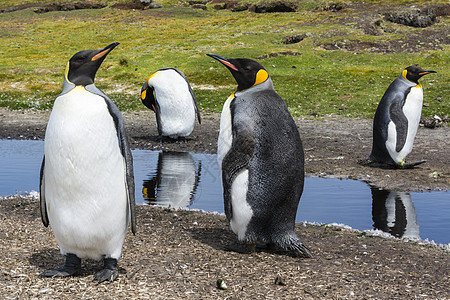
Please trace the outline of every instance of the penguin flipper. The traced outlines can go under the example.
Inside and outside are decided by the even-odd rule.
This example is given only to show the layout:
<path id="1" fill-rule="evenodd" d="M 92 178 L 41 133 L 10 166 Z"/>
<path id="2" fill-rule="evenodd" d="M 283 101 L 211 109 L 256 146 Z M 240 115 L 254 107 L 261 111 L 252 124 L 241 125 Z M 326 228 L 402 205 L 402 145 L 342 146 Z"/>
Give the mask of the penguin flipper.
<path id="1" fill-rule="evenodd" d="M 196 99 L 195 95 L 190 85 L 186 80 L 187 84 L 188 83 L 188 87 L 192 97 L 195 110 L 197 117 L 198 123 L 201 124 L 201 118 L 200 113 Z"/>
<path id="2" fill-rule="evenodd" d="M 135 188 L 133 166 L 133 160 L 130 148 L 128 141 L 123 124 L 118 128 L 120 128 L 119 133 L 119 142 L 124 159 L 126 168 L 126 178 L 127 198 L 129 207 L 131 226 L 132 233 L 135 234 L 136 232 L 136 225 L 135 202 Z"/>
<path id="3" fill-rule="evenodd" d="M 162 131 L 162 125 L 161 118 L 160 107 L 158 103 L 155 98 L 155 100 L 152 111 L 153 110 L 154 110 L 156 118 L 158 134 L 160 136 L 162 136 L 163 132 Z"/>
<path id="4" fill-rule="evenodd" d="M 239 173 L 242 170 L 247 167 L 253 155 L 255 144 L 252 133 L 245 130 L 239 130 L 238 135 L 236 132 L 238 127 L 234 123 L 233 130 L 233 139 L 231 148 L 225 156 L 222 163 L 222 177 L 224 192 L 225 214 L 230 221 L 232 217 L 231 190 L 232 184 L 235 178 Z"/>
<path id="5" fill-rule="evenodd" d="M 404 101 L 395 101 L 395 99 L 389 109 L 389 114 L 392 121 L 395 125 L 397 135 L 396 136 L 396 151 L 399 152 L 403 149 L 404 145 L 405 145 L 408 131 L 408 120 L 404 113 L 402 109 Z"/>
<path id="6" fill-rule="evenodd" d="M 45 161 L 45 157 L 44 155 L 42 162 L 40 170 L 40 183 L 39 187 L 40 199 L 40 205 L 41 219 L 45 227 L 48 227 L 49 223 L 46 204 L 45 195 L 45 182 L 44 173 Z"/>

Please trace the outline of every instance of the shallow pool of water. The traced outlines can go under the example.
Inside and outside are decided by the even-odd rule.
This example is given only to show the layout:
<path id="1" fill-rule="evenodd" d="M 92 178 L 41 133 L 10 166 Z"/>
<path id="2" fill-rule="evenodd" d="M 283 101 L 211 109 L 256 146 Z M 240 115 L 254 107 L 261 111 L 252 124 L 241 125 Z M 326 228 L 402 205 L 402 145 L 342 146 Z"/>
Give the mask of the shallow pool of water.
<path id="1" fill-rule="evenodd" d="M 416 237 L 433 240 L 437 243 L 450 243 L 450 193 L 446 191 L 415 193 L 395 191 L 386 191 L 371 187 L 364 182 L 351 180 L 327 179 L 315 177 L 307 177 L 297 216 L 297 222 L 337 223 L 344 224 L 360 230 L 379 229 L 398 237 Z M 175 207 L 185 207 L 210 211 L 223 212 L 222 189 L 215 155 L 211 154 L 168 152 L 161 152 L 137 149 L 133 150 L 136 192 L 136 202 L 140 204 L 154 204 Z M 17 140 L 0 140 L 0 197 L 39 189 L 39 170 L 43 153 L 43 141 Z"/>

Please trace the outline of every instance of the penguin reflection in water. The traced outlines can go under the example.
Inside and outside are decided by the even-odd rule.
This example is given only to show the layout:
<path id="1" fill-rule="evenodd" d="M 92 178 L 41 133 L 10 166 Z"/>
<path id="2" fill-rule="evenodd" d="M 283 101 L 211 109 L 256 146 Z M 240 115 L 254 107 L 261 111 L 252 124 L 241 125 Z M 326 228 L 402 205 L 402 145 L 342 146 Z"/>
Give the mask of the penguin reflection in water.
<path id="1" fill-rule="evenodd" d="M 409 163 L 405 163 L 405 158 L 412 150 L 414 139 L 418 129 L 420 120 L 423 100 L 423 90 L 421 84 L 417 81 L 424 75 L 437 72 L 423 69 L 415 65 L 406 68 L 399 77 L 393 81 L 386 91 L 380 102 L 375 114 L 373 125 L 373 144 L 371 153 L 368 158 L 360 163 L 373 166 L 401 168 L 411 168 L 426 161 L 423 160 Z"/>
<path id="2" fill-rule="evenodd" d="M 131 229 L 135 234 L 135 215 L 134 182 L 131 153 L 125 132 L 121 113 L 112 101 L 94 85 L 95 74 L 108 53 L 119 44 L 114 43 L 102 49 L 80 51 L 70 59 L 65 72 L 63 91 L 56 99 L 48 123 L 45 136 L 44 155 L 40 176 L 40 207 L 42 220 L 46 228 L 50 223 L 61 252 L 66 258 L 65 265 L 54 270 L 46 270 L 40 275 L 46 277 L 61 277 L 75 275 L 81 272 L 81 259 L 87 258 L 104 261 L 104 268 L 94 275 L 94 280 L 99 282 L 116 280 L 118 274 L 117 263 L 120 257 L 128 226 L 131 220 Z"/>
<path id="3" fill-rule="evenodd" d="M 174 139 L 187 137 L 191 134 L 194 128 L 196 116 L 200 125 L 201 120 L 199 111 L 194 93 L 184 73 L 179 70 L 172 68 L 163 68 L 150 75 L 142 87 L 141 92 L 141 100 L 144 105 L 155 112 L 158 134 L 162 137 L 168 137 Z"/>
<path id="4" fill-rule="evenodd" d="M 283 100 L 275 91 L 271 80 L 267 72 L 258 62 L 248 59 L 230 59 L 214 54 L 207 55 L 219 61 L 230 70 L 238 85 L 237 89 L 226 101 L 222 110 L 218 143 L 218 163 L 222 178 L 225 213 L 232 230 L 245 245 L 245 252 L 255 251 L 256 242 L 264 243 L 270 246 L 276 245 L 296 256 L 311 257 L 309 249 L 302 244 L 294 230 L 296 213 L 304 182 L 304 155 L 299 132 Z"/>

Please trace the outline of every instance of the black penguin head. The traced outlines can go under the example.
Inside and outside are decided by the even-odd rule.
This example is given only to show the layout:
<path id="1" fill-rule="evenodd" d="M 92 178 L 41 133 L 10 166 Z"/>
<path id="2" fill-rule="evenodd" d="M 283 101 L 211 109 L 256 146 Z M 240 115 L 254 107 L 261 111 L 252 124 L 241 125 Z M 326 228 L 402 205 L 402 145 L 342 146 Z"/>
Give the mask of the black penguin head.
<path id="1" fill-rule="evenodd" d="M 423 69 L 416 64 L 406 68 L 403 72 L 403 77 L 404 77 L 408 80 L 415 83 L 418 83 L 418 80 L 423 76 L 427 74 L 434 73 L 438 73 L 435 71 L 427 70 Z"/>
<path id="2" fill-rule="evenodd" d="M 151 110 L 156 112 L 155 104 L 156 105 L 157 104 L 154 92 L 154 87 L 149 85 L 148 82 L 150 79 L 155 73 L 151 74 L 147 80 L 146 80 L 141 89 L 141 100 L 144 105 Z"/>
<path id="3" fill-rule="evenodd" d="M 94 83 L 95 75 L 98 69 L 106 57 L 109 52 L 116 47 L 119 43 L 115 42 L 102 49 L 90 50 L 84 50 L 79 52 L 72 56 L 68 63 L 65 76 L 66 80 L 76 85 L 80 85 L 85 86 Z"/>
<path id="4" fill-rule="evenodd" d="M 253 60 L 244 58 L 230 59 L 214 54 L 206 54 L 209 56 L 217 60 L 227 67 L 231 72 L 233 76 L 238 84 L 237 90 L 240 91 L 247 89 L 253 86 L 261 83 L 267 80 L 269 77 L 268 73 L 261 64 Z"/>

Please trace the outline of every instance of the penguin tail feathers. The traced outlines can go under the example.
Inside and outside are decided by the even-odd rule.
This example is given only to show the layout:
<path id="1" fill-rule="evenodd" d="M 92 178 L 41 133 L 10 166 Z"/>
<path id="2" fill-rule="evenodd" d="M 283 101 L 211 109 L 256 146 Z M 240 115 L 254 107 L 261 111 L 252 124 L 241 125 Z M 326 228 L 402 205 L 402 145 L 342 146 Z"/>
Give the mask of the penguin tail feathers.
<path id="1" fill-rule="evenodd" d="M 298 257 L 311 258 L 313 257 L 312 254 L 308 248 L 300 241 L 295 233 L 287 233 L 287 234 L 272 241 L 276 244 L 276 245 L 285 250 Z"/>

